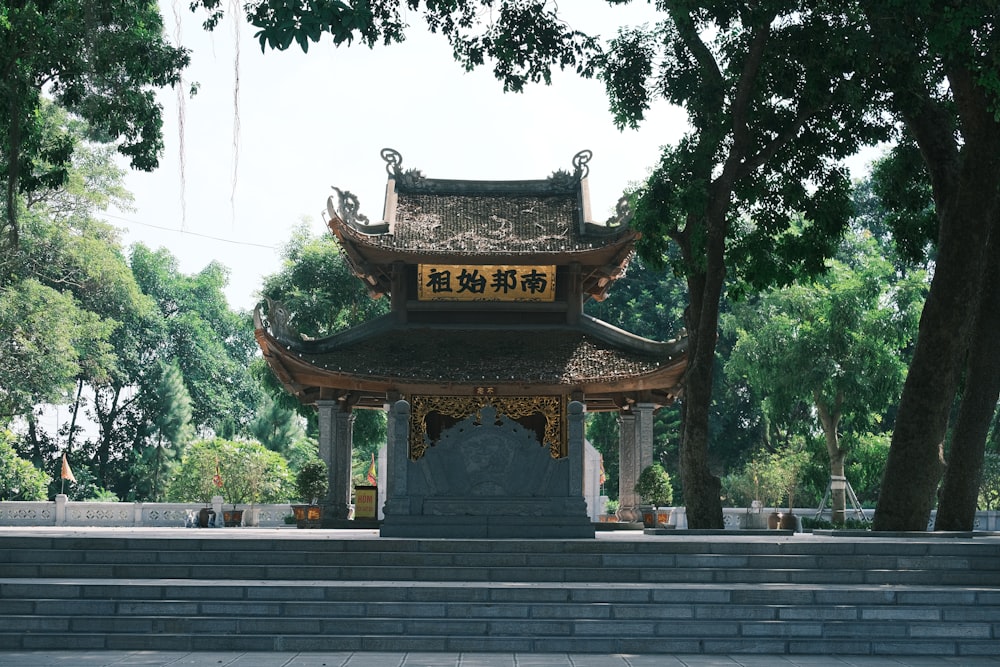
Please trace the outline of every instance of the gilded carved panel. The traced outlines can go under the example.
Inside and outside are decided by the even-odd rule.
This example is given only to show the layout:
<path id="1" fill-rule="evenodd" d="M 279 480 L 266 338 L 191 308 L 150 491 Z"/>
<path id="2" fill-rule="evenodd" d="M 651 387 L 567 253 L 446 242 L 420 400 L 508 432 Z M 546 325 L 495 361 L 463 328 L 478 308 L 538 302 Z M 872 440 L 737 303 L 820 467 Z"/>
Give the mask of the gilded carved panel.
<path id="1" fill-rule="evenodd" d="M 428 431 L 427 416 L 434 412 L 460 421 L 475 413 L 477 421 L 481 420 L 480 410 L 487 405 L 494 406 L 498 415 L 514 420 L 539 415 L 544 419 L 543 444 L 548 446 L 552 458 L 566 457 L 565 414 L 565 398 L 560 396 L 499 396 L 489 395 L 455 396 L 415 395 L 410 397 L 411 411 L 409 442 L 409 456 L 411 460 L 418 460 L 434 442 L 425 437 Z"/>

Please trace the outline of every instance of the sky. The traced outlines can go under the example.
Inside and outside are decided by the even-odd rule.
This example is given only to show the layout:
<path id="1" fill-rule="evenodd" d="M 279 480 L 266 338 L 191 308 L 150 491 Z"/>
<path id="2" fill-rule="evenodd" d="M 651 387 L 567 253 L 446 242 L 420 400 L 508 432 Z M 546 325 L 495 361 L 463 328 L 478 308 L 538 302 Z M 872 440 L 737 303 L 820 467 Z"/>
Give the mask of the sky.
<path id="1" fill-rule="evenodd" d="M 170 249 L 184 273 L 195 273 L 214 260 L 230 268 L 229 303 L 232 308 L 249 309 L 256 304 L 263 277 L 280 269 L 280 248 L 305 219 L 316 234 L 325 231 L 321 215 L 332 185 L 355 193 L 360 201 L 360 211 L 375 223 L 381 219 L 387 173 L 379 151 L 390 146 L 402 155 L 404 169 L 419 168 L 427 177 L 498 180 L 544 178 L 559 168 L 572 171 L 572 157 L 583 148 L 593 151 L 589 180 L 594 219 L 608 219 L 624 189 L 643 180 L 659 157 L 661 147 L 679 140 L 686 126 L 683 112 L 660 101 L 637 131 L 615 128 L 602 82 L 581 80 L 574 72 L 556 73 L 551 86 L 532 85 L 522 94 L 505 93 L 487 66 L 468 74 L 454 61 L 445 39 L 427 32 L 419 15 L 408 15 L 411 26 L 405 43 L 391 46 L 335 48 L 327 37 L 303 54 L 298 48 L 262 53 L 251 27 L 229 16 L 212 34 L 201 29 L 202 15 L 190 13 L 184 0 L 174 0 L 175 6 L 163 5 L 168 35 L 192 51 L 184 88 L 197 81 L 199 91 L 179 104 L 176 90 L 161 91 L 166 151 L 156 172 L 130 172 L 125 184 L 135 197 L 133 211 L 111 211 L 108 220 L 122 229 L 125 246 L 138 243 Z M 651 19 L 644 4 L 611 7 L 603 0 L 574 0 L 566 16 L 574 28 L 611 37 L 619 24 L 639 24 Z"/>

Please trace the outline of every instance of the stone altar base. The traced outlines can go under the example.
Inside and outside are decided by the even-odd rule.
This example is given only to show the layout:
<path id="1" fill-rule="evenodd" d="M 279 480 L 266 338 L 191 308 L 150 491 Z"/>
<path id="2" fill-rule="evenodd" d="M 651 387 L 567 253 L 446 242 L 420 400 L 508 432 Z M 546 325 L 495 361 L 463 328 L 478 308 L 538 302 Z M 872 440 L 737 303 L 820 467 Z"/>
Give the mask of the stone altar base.
<path id="1" fill-rule="evenodd" d="M 388 499 L 381 529 L 382 537 L 473 538 L 593 538 L 595 533 L 582 494 L 582 443 L 576 456 L 554 459 L 548 447 L 539 442 L 534 432 L 497 414 L 494 408 L 486 405 L 478 415 L 471 416 L 443 432 L 438 442 L 428 448 L 419 459 L 406 461 L 404 492 Z M 574 470 L 578 484 L 572 484 Z"/>

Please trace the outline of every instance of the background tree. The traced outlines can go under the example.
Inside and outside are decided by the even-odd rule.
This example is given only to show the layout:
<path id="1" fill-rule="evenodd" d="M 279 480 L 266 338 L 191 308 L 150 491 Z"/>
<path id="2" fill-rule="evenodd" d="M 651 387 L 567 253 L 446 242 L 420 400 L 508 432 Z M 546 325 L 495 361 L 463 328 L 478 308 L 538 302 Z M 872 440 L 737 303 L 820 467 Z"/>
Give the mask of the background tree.
<path id="1" fill-rule="evenodd" d="M 161 367 L 161 377 L 156 389 L 155 406 L 152 416 L 152 435 L 147 445 L 132 453 L 134 461 L 134 489 L 137 500 L 161 501 L 165 498 L 166 485 L 176 464 L 180 459 L 185 445 L 193 434 L 191 423 L 191 400 L 183 381 L 183 377 L 176 364 Z"/>
<path id="2" fill-rule="evenodd" d="M 171 46 L 165 38 L 157 4 L 132 0 L 110 0 L 99 5 L 81 0 L 69 0 L 59 3 L 30 0 L 5 4 L 0 11 L 0 67 L 5 75 L 0 78 L 0 175 L 4 184 L 4 215 L 0 224 L 0 255 L 4 260 L 19 241 L 17 196 L 64 184 L 75 144 L 72 135 L 47 133 L 40 109 L 45 94 L 88 122 L 94 135 L 117 143 L 117 150 L 131 161 L 133 168 L 152 170 L 162 150 L 161 109 L 155 98 L 154 89 L 177 84 L 189 60 L 186 50 Z"/>
<path id="3" fill-rule="evenodd" d="M 683 327 L 686 298 L 684 280 L 670 270 L 652 269 L 640 258 L 634 258 L 626 274 L 615 283 L 604 301 L 587 300 L 584 312 L 634 333 L 655 340 L 666 340 L 678 336 Z M 709 453 L 710 467 L 717 472 L 735 468 L 748 454 L 762 443 L 760 411 L 740 377 L 727 374 L 724 363 L 735 342 L 735 334 L 724 328 L 720 333 L 716 351 L 715 378 L 709 416 L 709 433 L 714 446 Z M 679 499 L 683 497 L 683 486 L 679 483 L 680 405 L 676 404 L 659 409 L 654 418 L 653 460 L 661 463 L 671 476 Z M 617 414 L 599 413 L 589 416 L 588 437 L 604 457 L 608 479 L 605 489 L 610 498 L 618 498 L 618 435 Z M 676 245 L 667 249 L 671 259 L 680 260 Z M 724 300 L 721 305 L 724 313 L 730 308 L 729 300 Z"/>
<path id="4" fill-rule="evenodd" d="M 657 28 L 625 30 L 612 42 L 603 73 L 619 124 L 639 122 L 655 89 L 650 85 L 654 59 L 662 59 L 656 82 L 666 99 L 686 107 L 692 128 L 678 145 L 665 149 L 659 165 L 635 198 L 635 226 L 644 233 L 639 252 L 650 261 L 664 261 L 668 239 L 677 243 L 682 257 L 675 267 L 687 280 L 689 305 L 685 321 L 689 334 L 680 467 L 690 526 L 722 528 L 719 480 L 709 468 L 709 422 L 720 304 L 729 268 L 735 284 L 757 289 L 820 271 L 847 222 L 850 210 L 847 175 L 836 163 L 879 134 L 858 103 L 872 92 L 863 90 L 848 48 L 857 31 L 856 18 L 823 3 L 792 7 L 779 3 L 689 5 L 681 2 L 664 4 L 669 20 Z"/>
<path id="5" fill-rule="evenodd" d="M 994 298 L 1000 291 L 987 284 L 984 268 L 1000 262 L 1000 67 L 1000 39 L 996 2 L 962 3 L 960 12 L 954 3 L 867 2 L 863 3 L 879 67 L 871 72 L 880 88 L 891 92 L 891 107 L 919 148 L 930 180 L 936 219 L 937 252 L 933 279 L 920 323 L 917 343 L 903 390 L 874 526 L 881 530 L 925 530 L 943 469 L 943 449 L 949 414 L 963 367 L 969 370 L 963 403 L 970 401 L 962 436 L 954 439 L 939 517 L 941 527 L 970 529 L 982 458 L 983 440 L 997 401 L 996 354 L 990 318 L 1000 307 Z"/>
<path id="6" fill-rule="evenodd" d="M 13 434 L 5 429 L 0 429 L 0 501 L 43 501 L 48 499 L 47 488 L 51 479 L 48 474 L 34 466 L 31 462 L 21 458 L 12 443 L 14 439 Z"/>
<path id="7" fill-rule="evenodd" d="M 329 336 L 387 313 L 389 307 L 386 299 L 372 299 L 360 280 L 352 273 L 333 236 L 329 232 L 313 236 L 305 220 L 294 232 L 282 251 L 282 268 L 276 273 L 265 277 L 261 293 L 264 298 L 283 303 L 291 315 L 290 324 L 303 334 L 316 338 Z M 386 440 L 386 420 L 383 412 L 372 410 L 358 410 L 354 421 L 352 466 L 355 476 L 363 477 L 372 456 Z M 278 383 L 266 365 L 259 364 L 256 371 L 275 402 L 275 409 L 296 410 L 309 420 L 309 431 L 315 439 L 318 433 L 315 410 L 305 408 Z"/>
<path id="8" fill-rule="evenodd" d="M 792 430 L 807 436 L 816 420 L 824 436 L 831 480 L 845 477 L 849 439 L 841 440 L 841 431 L 866 432 L 882 421 L 888 409 L 895 404 L 906 366 L 903 353 L 914 336 L 923 290 L 923 275 L 914 272 L 905 280 L 898 280 L 893 265 L 880 256 L 879 247 L 866 229 L 846 239 L 836 260 L 831 261 L 828 271 L 810 284 L 798 284 L 772 291 L 740 305 L 729 325 L 736 328 L 738 341 L 726 369 L 747 379 L 757 394 L 762 397 L 772 424 L 788 424 L 804 417 L 807 423 L 791 425 Z M 834 523 L 844 523 L 846 499 L 844 488 L 832 484 L 831 505 Z M 815 413 L 801 411 L 802 404 L 811 406 Z"/>

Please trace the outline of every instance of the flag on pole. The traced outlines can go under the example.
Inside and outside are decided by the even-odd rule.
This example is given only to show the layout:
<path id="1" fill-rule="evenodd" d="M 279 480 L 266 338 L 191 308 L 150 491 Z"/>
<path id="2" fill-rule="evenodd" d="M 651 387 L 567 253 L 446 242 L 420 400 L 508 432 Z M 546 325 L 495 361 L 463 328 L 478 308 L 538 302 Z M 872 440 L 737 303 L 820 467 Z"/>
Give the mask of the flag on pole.
<path id="1" fill-rule="evenodd" d="M 63 480 L 68 480 L 73 483 L 77 481 L 74 476 L 68 463 L 67 456 L 64 452 L 62 459 L 61 478 Z"/>
<path id="2" fill-rule="evenodd" d="M 377 475 L 374 457 L 374 453 L 372 453 L 370 465 L 367 472 L 366 478 L 370 486 L 377 486 Z"/>
<path id="3" fill-rule="evenodd" d="M 604 485 L 606 481 L 606 475 L 603 458 L 603 455 L 601 455 L 599 461 L 600 461 L 599 474 L 599 484 Z"/>
<path id="4" fill-rule="evenodd" d="M 213 482 L 215 486 L 221 488 L 223 484 L 223 480 L 222 480 L 220 467 L 218 461 L 217 463 L 216 470 L 215 474 L 213 478 Z"/>

